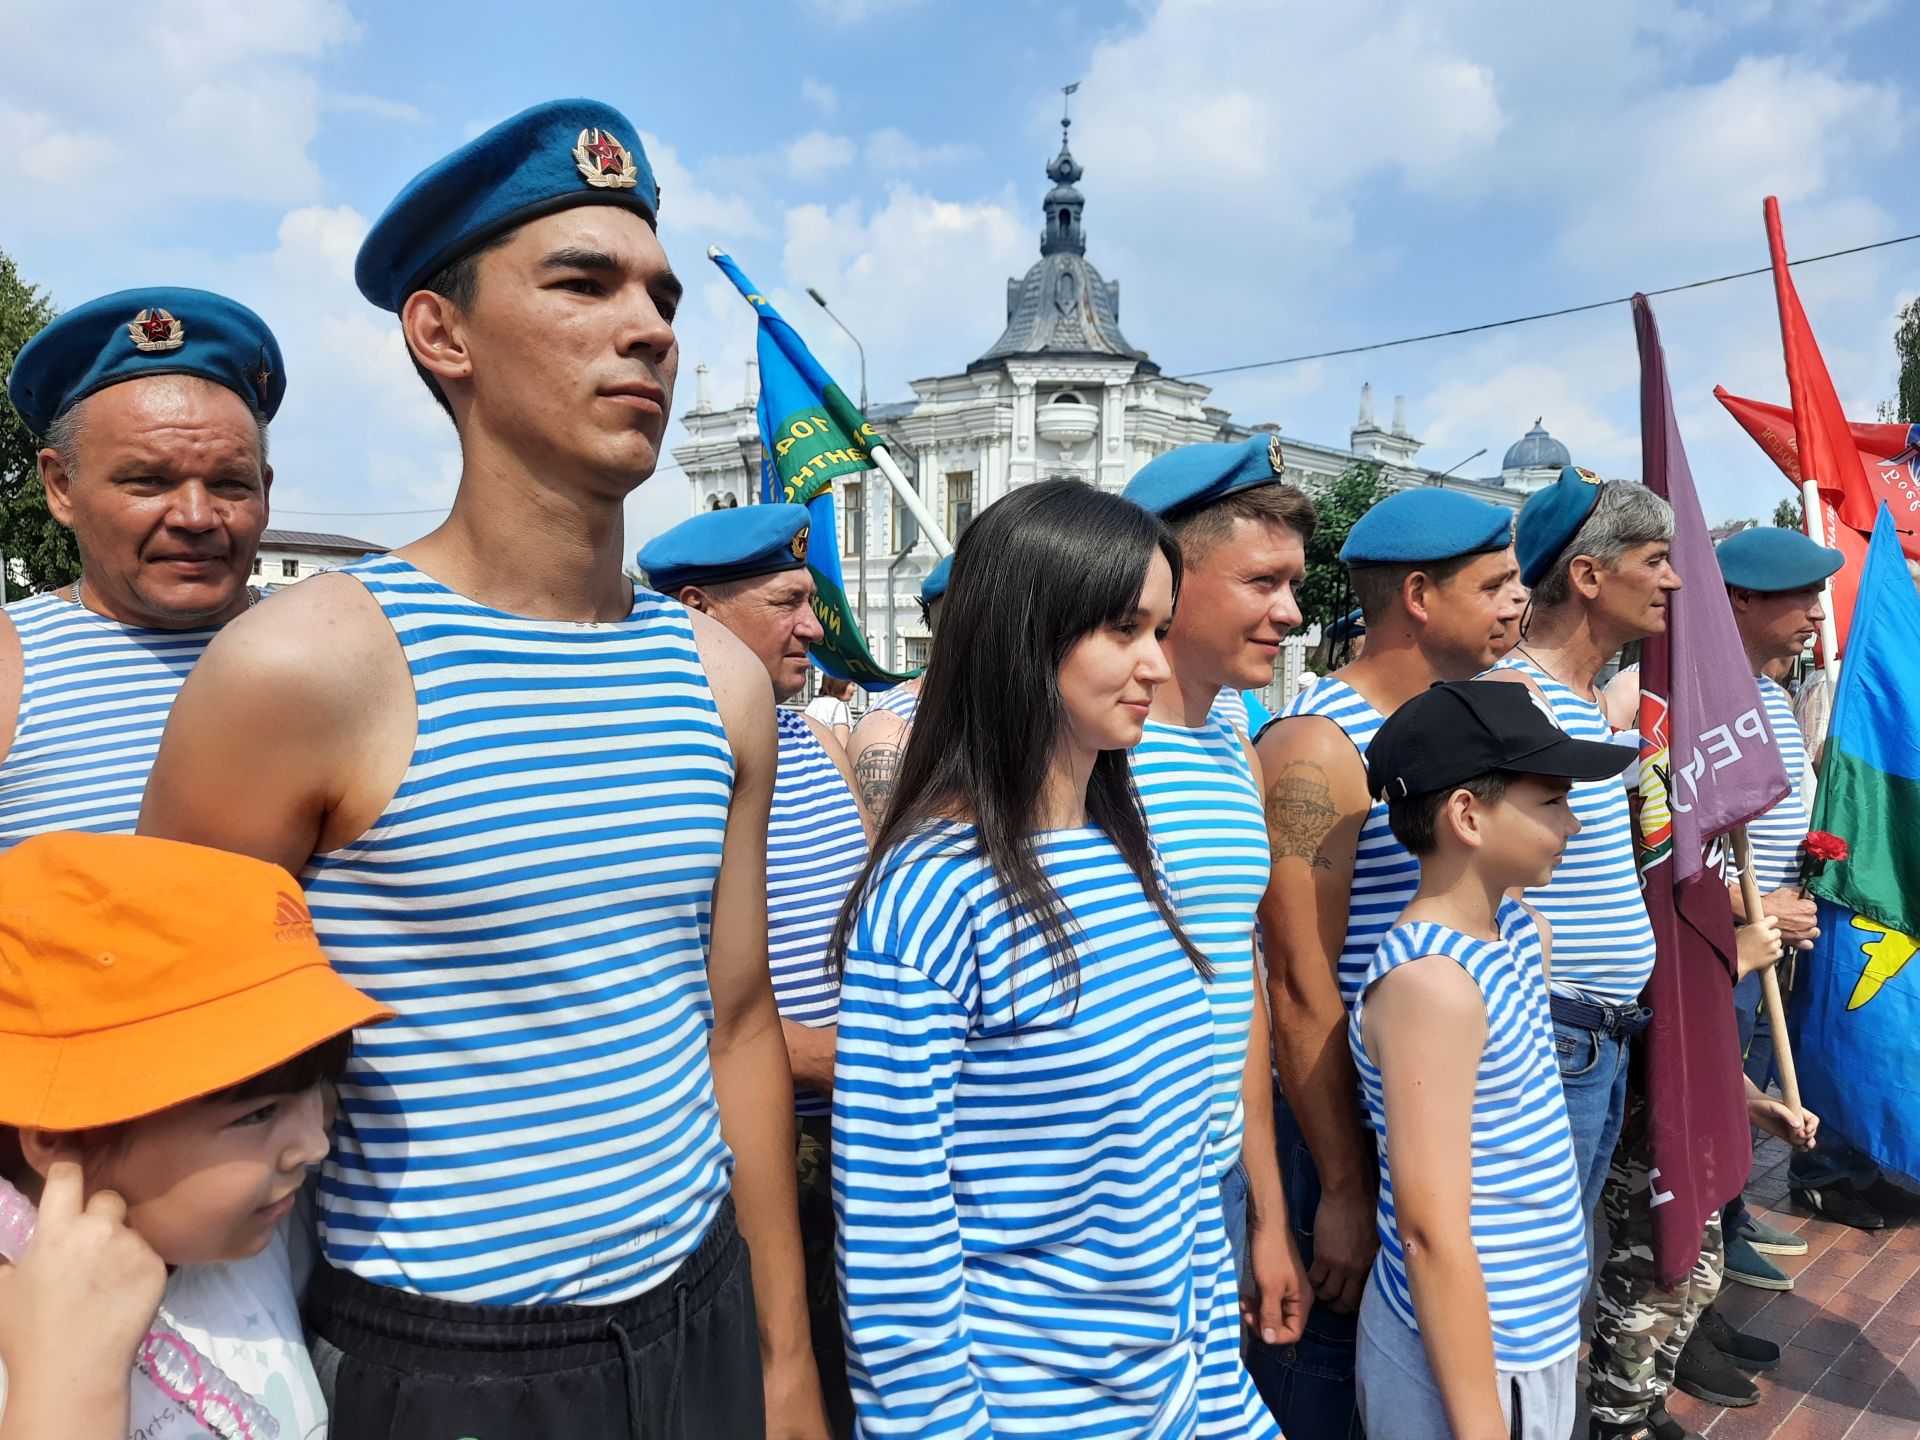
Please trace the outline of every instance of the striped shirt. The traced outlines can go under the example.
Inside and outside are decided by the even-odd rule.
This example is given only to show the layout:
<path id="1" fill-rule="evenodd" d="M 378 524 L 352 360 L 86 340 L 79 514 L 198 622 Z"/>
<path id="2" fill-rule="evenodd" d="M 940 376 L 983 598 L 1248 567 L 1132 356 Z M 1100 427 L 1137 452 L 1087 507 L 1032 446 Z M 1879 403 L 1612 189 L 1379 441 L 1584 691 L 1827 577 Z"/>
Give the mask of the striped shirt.
<path id="1" fill-rule="evenodd" d="M 1801 852 L 1810 824 L 1804 796 L 1806 749 L 1803 734 L 1795 718 L 1790 698 L 1778 683 L 1762 675 L 1757 681 L 1766 716 L 1791 786 L 1789 794 L 1761 816 L 1749 822 L 1746 828 L 1752 851 L 1755 875 L 1762 894 L 1798 883 L 1801 867 Z"/>
<path id="2" fill-rule="evenodd" d="M 732 793 L 734 761 L 683 606 L 639 588 L 627 619 L 596 625 L 534 620 L 491 610 L 454 593 L 394 555 L 346 565 L 380 605 L 397 634 L 416 689 L 417 745 L 392 802 L 361 839 L 312 858 L 302 877 L 320 939 L 341 976 L 399 1011 L 398 1019 L 361 1035 L 340 1090 L 340 1112 L 319 1195 L 319 1231 L 327 1260 L 370 1281 L 456 1301 L 497 1304 L 612 1303 L 650 1290 L 695 1249 L 722 1207 L 731 1177 L 706 1051 L 713 1018 L 706 974 L 712 900 Z"/>
<path id="3" fill-rule="evenodd" d="M 858 806 L 839 769 L 800 713 L 784 706 L 776 708 L 779 743 L 778 767 L 767 834 L 767 894 L 769 959 L 777 1006 L 785 1019 L 807 1026 L 831 1026 L 837 1016 L 838 986 L 825 961 L 827 945 L 842 904 L 866 859 L 868 846 Z M 828 1098 L 812 1090 L 796 1091 L 796 1110 L 801 1115 L 822 1116 L 832 1113 Z"/>
<path id="4" fill-rule="evenodd" d="M 1034 926 L 1017 921 L 969 826 L 940 821 L 910 836 L 888 855 L 860 909 L 844 972 L 834 1103 L 834 1180 L 850 1377 L 864 1437 L 1278 1437 L 1240 1360 L 1237 1295 L 1209 1153 L 1212 1013 L 1200 979 L 1112 842 L 1093 828 L 1036 835 L 1038 858 L 1078 928 L 1078 990 L 1056 985 L 1050 962 L 1033 954 Z"/>
<path id="5" fill-rule="evenodd" d="M 862 718 L 877 711 L 891 712 L 911 727 L 915 719 L 919 698 L 917 692 L 902 684 L 886 691 L 872 700 Z"/>
<path id="6" fill-rule="evenodd" d="M 1357 840 L 1345 938 L 1337 966 L 1337 981 L 1342 998 L 1350 1012 L 1356 1002 L 1379 941 L 1413 897 L 1418 887 L 1419 863 L 1391 833 L 1384 801 L 1373 801 Z M 1387 718 L 1344 681 L 1329 675 L 1288 705 L 1285 716 L 1318 715 L 1332 720 L 1355 746 L 1363 765 L 1368 747 Z"/>
<path id="7" fill-rule="evenodd" d="M 1214 973 L 1206 985 L 1213 1008 L 1215 1044 L 1212 1126 L 1214 1167 L 1221 1176 L 1240 1158 L 1244 1120 L 1242 1091 L 1254 1002 L 1253 934 L 1257 909 L 1269 879 L 1270 856 L 1263 810 L 1240 733 L 1215 718 L 1197 731 L 1150 721 L 1130 760 L 1149 826 L 1167 874 L 1169 894 L 1184 929 L 1211 964 Z"/>
<path id="8" fill-rule="evenodd" d="M 1250 716 L 1248 704 L 1241 692 L 1228 688 L 1222 688 L 1210 709 L 1209 721 L 1223 721 L 1231 727 L 1247 733 L 1250 728 Z"/>
<path id="9" fill-rule="evenodd" d="M 1502 941 L 1484 941 L 1433 923 L 1400 924 L 1387 933 L 1366 976 L 1367 990 L 1400 965 L 1428 956 L 1446 956 L 1458 962 L 1479 987 L 1487 1011 L 1487 1035 L 1476 1074 L 1471 1116 L 1471 1232 L 1487 1291 L 1496 1363 L 1504 1370 L 1539 1370 L 1575 1353 L 1580 1343 L 1580 1307 L 1588 1279 L 1587 1227 L 1545 988 L 1540 982 L 1541 946 L 1538 929 L 1523 907 L 1508 899 L 1498 912 Z M 1349 1035 L 1369 1119 L 1376 1137 L 1380 1172 L 1378 1227 L 1381 1244 L 1371 1276 L 1390 1308 L 1409 1328 L 1419 1331 L 1395 1209 L 1382 1076 L 1364 1041 L 1364 998 L 1352 1013 Z"/>
<path id="10" fill-rule="evenodd" d="M 1582 828 L 1568 843 L 1548 885 L 1527 891 L 1526 900 L 1549 922 L 1553 939 L 1552 990 L 1614 1004 L 1634 1003 L 1654 968 L 1655 942 L 1637 872 L 1626 780 L 1618 776 L 1574 785 L 1568 801 Z M 1585 700 L 1517 651 L 1492 668 L 1519 670 L 1534 680 L 1560 729 L 1576 738 L 1606 743 L 1617 739 L 1597 702 Z"/>
<path id="11" fill-rule="evenodd" d="M 52 593 L 29 597 L 5 608 L 19 636 L 24 666 L 19 708 L 10 747 L 0 765 L 0 854 L 36 834 L 59 830 L 129 835 L 136 827 L 145 788 L 175 695 L 220 627 L 175 631 L 126 626 Z"/>

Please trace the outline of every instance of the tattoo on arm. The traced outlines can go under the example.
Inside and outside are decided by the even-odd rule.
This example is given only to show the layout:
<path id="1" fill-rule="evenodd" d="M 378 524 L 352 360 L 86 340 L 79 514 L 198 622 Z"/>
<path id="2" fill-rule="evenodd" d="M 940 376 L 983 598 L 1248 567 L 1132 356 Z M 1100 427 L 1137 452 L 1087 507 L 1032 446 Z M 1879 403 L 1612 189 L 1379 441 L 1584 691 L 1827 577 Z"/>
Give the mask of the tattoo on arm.
<path id="1" fill-rule="evenodd" d="M 1332 869 L 1332 862 L 1319 847 L 1339 818 L 1324 770 L 1310 761 L 1292 761 L 1280 773 L 1267 790 L 1264 807 L 1273 858 L 1278 859 L 1288 857 L 1305 859 L 1312 868 Z"/>
<path id="2" fill-rule="evenodd" d="M 877 825 L 882 821 L 893 794 L 903 750 L 899 746 L 876 743 L 865 747 L 855 765 L 855 776 L 861 797 Z"/>

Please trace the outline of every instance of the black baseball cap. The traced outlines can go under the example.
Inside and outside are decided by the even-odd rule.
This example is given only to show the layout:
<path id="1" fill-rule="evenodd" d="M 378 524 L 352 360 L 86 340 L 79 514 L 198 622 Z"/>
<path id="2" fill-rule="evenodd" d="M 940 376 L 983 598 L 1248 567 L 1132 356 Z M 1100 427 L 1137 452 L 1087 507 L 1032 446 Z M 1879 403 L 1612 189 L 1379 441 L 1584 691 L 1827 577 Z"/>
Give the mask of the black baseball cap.
<path id="1" fill-rule="evenodd" d="M 1496 770 L 1593 782 L 1620 774 L 1638 754 L 1633 746 L 1578 740 L 1561 731 L 1527 685 L 1497 681 L 1440 682 L 1400 707 L 1386 720 L 1367 749 L 1369 791 L 1377 797 L 1391 799 L 1446 790 Z"/>

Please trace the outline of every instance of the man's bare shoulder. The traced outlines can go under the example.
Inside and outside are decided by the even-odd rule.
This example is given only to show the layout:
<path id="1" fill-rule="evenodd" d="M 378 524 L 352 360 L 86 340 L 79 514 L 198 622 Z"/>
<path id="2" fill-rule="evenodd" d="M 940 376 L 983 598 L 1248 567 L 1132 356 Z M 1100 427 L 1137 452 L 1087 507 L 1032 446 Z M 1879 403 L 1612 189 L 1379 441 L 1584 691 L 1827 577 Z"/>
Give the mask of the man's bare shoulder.
<path id="1" fill-rule="evenodd" d="M 398 655 L 398 640 L 378 603 L 361 583 L 346 575 L 322 573 L 270 594 L 257 606 L 223 628 L 197 667 L 229 679 L 271 681 L 301 695 L 336 694 L 343 682 L 364 680 L 370 662 Z"/>
<path id="2" fill-rule="evenodd" d="M 0 608 L 0 761 L 4 761 L 9 752 L 15 733 L 24 681 L 24 655 L 17 629 L 4 608 Z"/>
<path id="3" fill-rule="evenodd" d="M 1543 693 L 1537 679 L 1525 669 L 1518 666 L 1497 666 L 1481 673 L 1474 679 L 1505 683 L 1515 683 L 1524 685 L 1532 689 L 1537 693 Z"/>
<path id="4" fill-rule="evenodd" d="M 717 620 L 696 610 L 688 609 L 694 640 L 716 704 L 724 722 L 730 726 L 749 717 L 757 708 L 772 706 L 771 683 L 761 662 L 741 640 Z"/>
<path id="5" fill-rule="evenodd" d="M 909 724 L 895 711 L 875 707 L 868 709 L 851 731 L 848 748 L 853 755 L 870 746 L 878 744 L 899 748 L 904 746 Z"/>
<path id="6" fill-rule="evenodd" d="M 1260 771 L 1268 784 L 1276 783 L 1293 771 L 1307 771 L 1317 774 L 1323 783 L 1350 802 L 1356 797 L 1364 803 L 1366 795 L 1365 765 L 1353 741 L 1332 718 L 1320 715 L 1300 715 L 1280 718 L 1264 730 L 1253 749 Z"/>

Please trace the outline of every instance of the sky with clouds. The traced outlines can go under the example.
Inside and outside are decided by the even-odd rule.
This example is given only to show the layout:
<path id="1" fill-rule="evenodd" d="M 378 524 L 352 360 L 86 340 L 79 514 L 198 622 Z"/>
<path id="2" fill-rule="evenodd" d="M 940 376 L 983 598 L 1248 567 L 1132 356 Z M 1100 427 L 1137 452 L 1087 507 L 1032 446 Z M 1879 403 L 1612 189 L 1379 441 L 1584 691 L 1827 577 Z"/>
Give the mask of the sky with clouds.
<path id="1" fill-rule="evenodd" d="M 1073 150 L 1084 166 L 1089 259 L 1121 287 L 1124 332 L 1170 374 L 1335 348 L 1598 300 L 1766 264 L 1761 197 L 1781 197 L 1791 253 L 1807 255 L 1919 231 L 1920 122 L 1898 70 L 1920 39 L 1920 16 L 1896 0 L 1621 0 L 1573 7 L 1484 0 L 807 0 L 698 6 L 610 5 L 557 15 L 500 0 L 276 0 L 272 3 L 9 0 L 0 63 L 0 246 L 62 306 L 146 281 L 218 288 L 258 308 L 282 339 L 291 389 L 275 430 L 276 521 L 397 544 L 430 527 L 451 496 L 460 465 L 451 429 L 410 370 L 394 321 L 358 297 L 350 267 L 368 223 L 416 170 L 525 104 L 572 93 L 607 99 L 634 118 L 661 180 L 664 244 L 688 283 L 679 410 L 693 402 L 695 364 L 711 365 L 716 401 L 738 399 L 753 341 L 752 313 L 703 257 L 711 242 L 728 247 L 853 391 L 854 351 L 803 293 L 817 286 L 865 343 L 873 398 L 905 399 L 909 379 L 963 369 L 1003 328 L 1005 283 L 1036 258 L 1045 163 L 1058 146 L 1059 86 L 1075 80 Z M 1537 415 L 1592 469 L 1638 474 L 1637 365 L 1625 306 L 1461 339 L 1218 378 L 1215 398 L 1244 421 L 1275 420 L 1299 438 L 1343 444 L 1363 380 L 1381 399 L 1402 393 L 1426 463 L 1485 475 Z M 1658 300 L 1681 419 L 1709 520 L 1768 513 L 1783 490 L 1778 474 L 1711 399 L 1711 387 L 1785 401 L 1771 284 L 1762 276 Z M 1801 268 L 1795 277 L 1849 413 L 1863 420 L 1894 388 L 1894 315 L 1920 288 L 1920 243 Z M 685 480 L 664 468 L 628 506 L 633 546 L 688 512 Z"/>

